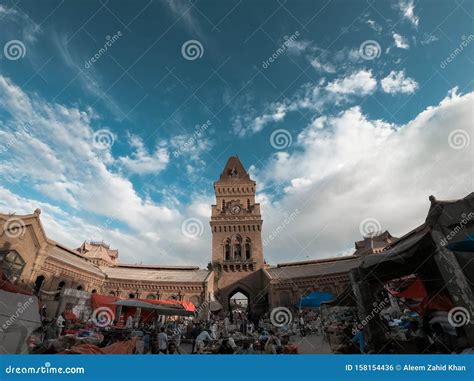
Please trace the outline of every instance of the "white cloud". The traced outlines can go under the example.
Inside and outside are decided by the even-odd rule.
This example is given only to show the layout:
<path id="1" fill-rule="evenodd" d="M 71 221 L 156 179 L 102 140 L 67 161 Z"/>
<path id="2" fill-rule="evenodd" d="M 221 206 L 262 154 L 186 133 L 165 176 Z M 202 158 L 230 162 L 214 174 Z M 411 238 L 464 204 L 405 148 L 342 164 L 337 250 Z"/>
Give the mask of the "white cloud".
<path id="1" fill-rule="evenodd" d="M 414 10 L 414 1 L 412 0 L 400 0 L 398 5 L 403 17 L 410 21 L 415 27 L 417 27 L 419 23 L 419 18 L 415 15 Z"/>
<path id="2" fill-rule="evenodd" d="M 332 64 L 329 62 L 322 62 L 317 58 L 315 58 L 310 61 L 311 65 L 317 70 L 321 72 L 330 73 L 335 73 L 336 71 L 336 67 Z"/>
<path id="3" fill-rule="evenodd" d="M 413 78 L 405 77 L 405 71 L 391 71 L 390 74 L 381 80 L 381 86 L 384 92 L 392 94 L 400 93 L 404 93 L 409 94 L 415 92 L 418 87 L 418 84 Z"/>
<path id="4" fill-rule="evenodd" d="M 169 155 L 167 149 L 163 147 L 157 147 L 152 155 L 149 154 L 141 138 L 135 135 L 131 135 L 129 141 L 130 146 L 136 150 L 129 156 L 123 156 L 118 159 L 123 166 L 131 172 L 139 174 L 143 174 L 152 173 L 157 174 L 166 168 L 169 161 Z"/>
<path id="5" fill-rule="evenodd" d="M 373 77 L 371 71 L 361 70 L 346 77 L 334 80 L 334 81 L 329 83 L 326 87 L 327 90 L 332 93 L 343 94 L 355 94 L 366 95 L 371 93 L 375 90 L 377 83 Z"/>
<path id="6" fill-rule="evenodd" d="M 471 122 L 474 103 L 474 92 L 459 97 L 454 90 L 439 105 L 429 107 L 405 125 L 393 125 L 381 120 L 373 120 L 364 115 L 359 107 L 353 107 L 334 116 L 328 116 L 314 125 L 309 126 L 299 135 L 296 143 L 299 149 L 291 153 L 277 153 L 258 173 L 268 189 L 286 187 L 288 192 L 276 202 L 270 198 L 263 207 L 264 226 L 263 237 L 267 238 L 285 219 L 285 215 L 297 209 L 299 214 L 265 249 L 265 256 L 269 263 L 322 257 L 351 252 L 355 241 L 360 239 L 359 225 L 364 218 L 376 218 L 384 229 L 388 229 L 394 236 L 400 236 L 424 222 L 429 207 L 428 196 L 432 194 L 439 199 L 454 199 L 463 197 L 472 192 L 474 177 L 472 170 L 472 156 L 467 154 L 472 147 L 455 150 L 449 144 L 449 134 L 455 129 L 463 129 L 474 138 L 474 129 Z"/>
<path id="7" fill-rule="evenodd" d="M 394 40 L 395 44 L 396 47 L 402 49 L 409 49 L 409 44 L 407 39 L 399 34 L 394 32 L 392 35 Z"/>
<path id="8" fill-rule="evenodd" d="M 2 149 L 0 149 L 0 179 L 11 189 L 18 187 L 34 189 L 41 193 L 37 200 L 22 198 L 13 194 L 8 195 L 10 200 L 2 209 L 20 206 L 22 211 L 30 213 L 39 205 L 46 205 L 50 211 L 53 207 L 62 215 L 54 214 L 46 220 L 46 231 L 54 239 L 61 241 L 68 236 L 66 243 L 72 246 L 78 245 L 97 231 L 92 227 L 107 217 L 115 221 L 123 228 L 119 229 L 103 229 L 100 233 L 115 247 L 119 248 L 125 261 L 139 261 L 159 263 L 181 262 L 196 263 L 194 259 L 196 252 L 208 252 L 209 232 L 205 229 L 202 236 L 191 243 L 182 239 L 181 220 L 191 212 L 140 196 L 129 179 L 111 169 L 120 162 L 133 170 L 143 173 L 153 169 L 160 170 L 166 161 L 166 155 L 159 149 L 152 156 L 147 153 L 140 139 L 133 137 L 132 142 L 135 152 L 126 159 L 115 160 L 110 150 L 98 150 L 93 143 L 93 131 L 103 127 L 90 111 L 48 102 L 37 96 L 28 94 L 4 77 L 0 76 L 0 112 L 3 117 L 0 123 Z M 94 221 L 79 220 L 75 215 L 85 213 Z"/>
<path id="9" fill-rule="evenodd" d="M 381 33 L 383 29 L 382 26 L 375 21 L 370 19 L 369 18 L 366 22 L 367 25 L 375 31 L 380 34 Z"/>

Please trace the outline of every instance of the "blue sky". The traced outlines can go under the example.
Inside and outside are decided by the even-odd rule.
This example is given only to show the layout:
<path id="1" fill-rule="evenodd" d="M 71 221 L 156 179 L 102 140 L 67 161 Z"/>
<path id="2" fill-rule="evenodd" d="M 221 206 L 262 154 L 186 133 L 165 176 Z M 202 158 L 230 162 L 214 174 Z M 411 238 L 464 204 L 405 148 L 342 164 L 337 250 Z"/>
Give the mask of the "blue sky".
<path id="1" fill-rule="evenodd" d="M 350 254 L 355 240 L 374 227 L 400 236 L 424 221 L 430 193 L 444 199 L 463 197 L 473 190 L 472 117 L 474 44 L 473 27 L 474 6 L 470 1 L 253 1 L 142 1 L 129 2 L 9 1 L 0 2 L 0 140 L 0 208 L 2 212 L 30 213 L 39 206 L 48 236 L 74 248 L 84 240 L 103 239 L 119 250 L 123 262 L 205 264 L 210 260 L 209 204 L 213 203 L 212 182 L 216 180 L 229 155 L 237 154 L 259 184 L 258 193 L 264 216 L 265 255 L 269 263 Z M 189 224 L 198 230 L 189 235 Z M 278 229 L 277 238 L 267 238 Z"/>

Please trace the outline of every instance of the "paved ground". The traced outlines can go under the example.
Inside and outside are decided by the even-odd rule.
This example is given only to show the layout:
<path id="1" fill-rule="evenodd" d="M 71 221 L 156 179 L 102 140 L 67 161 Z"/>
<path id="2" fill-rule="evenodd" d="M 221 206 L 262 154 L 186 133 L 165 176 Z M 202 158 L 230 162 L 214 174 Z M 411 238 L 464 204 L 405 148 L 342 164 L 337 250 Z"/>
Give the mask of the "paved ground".
<path id="1" fill-rule="evenodd" d="M 308 335 L 304 337 L 298 336 L 291 336 L 291 342 L 297 344 L 298 348 L 300 354 L 332 354 L 328 342 L 322 340 L 322 336 L 318 335 Z M 191 345 L 183 343 L 180 348 L 183 353 L 191 353 Z"/>
<path id="2" fill-rule="evenodd" d="M 296 343 L 298 347 L 299 353 L 304 354 L 330 354 L 332 353 L 328 342 L 323 340 L 321 335 L 308 335 L 304 337 L 298 336 L 292 336 L 292 342 Z"/>

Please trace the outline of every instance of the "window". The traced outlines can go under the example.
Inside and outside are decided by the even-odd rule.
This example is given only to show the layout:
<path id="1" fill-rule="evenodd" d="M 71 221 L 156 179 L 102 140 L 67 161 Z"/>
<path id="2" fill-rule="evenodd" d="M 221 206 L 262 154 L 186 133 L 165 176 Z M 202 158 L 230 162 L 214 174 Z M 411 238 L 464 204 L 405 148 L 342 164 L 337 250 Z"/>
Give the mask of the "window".
<path id="1" fill-rule="evenodd" d="M 0 253 L 0 263 L 3 263 L 3 270 L 8 279 L 13 282 L 17 281 L 20 277 L 22 272 L 25 265 L 25 262 L 21 256 L 15 251 L 10 251 L 8 252 Z"/>
<path id="2" fill-rule="evenodd" d="M 222 200 L 222 205 L 221 210 L 224 211 L 225 209 L 225 200 Z"/>
<path id="3" fill-rule="evenodd" d="M 247 199 L 247 209 L 250 210 L 250 199 Z"/>
<path id="4" fill-rule="evenodd" d="M 225 260 L 227 261 L 231 260 L 231 244 L 230 239 L 225 240 L 224 251 Z"/>
<path id="5" fill-rule="evenodd" d="M 246 240 L 245 247 L 245 259 L 248 260 L 251 258 L 251 241 L 248 237 Z"/>
<path id="6" fill-rule="evenodd" d="M 234 248 L 234 259 L 238 261 L 240 261 L 242 258 L 242 239 L 239 235 L 235 236 L 233 240 Z"/>

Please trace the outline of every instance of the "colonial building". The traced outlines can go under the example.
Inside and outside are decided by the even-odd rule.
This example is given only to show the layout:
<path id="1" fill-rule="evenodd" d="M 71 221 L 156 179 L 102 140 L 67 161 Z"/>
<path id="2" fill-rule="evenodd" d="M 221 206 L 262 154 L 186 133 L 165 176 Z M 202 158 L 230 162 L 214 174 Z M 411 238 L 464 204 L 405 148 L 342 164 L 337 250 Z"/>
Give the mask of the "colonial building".
<path id="1" fill-rule="evenodd" d="M 362 257 L 383 251 L 395 240 L 388 232 L 356 242 L 355 252 L 351 256 L 311 261 L 279 264 L 275 266 L 267 265 L 264 259 L 262 240 L 263 221 L 259 204 L 255 202 L 256 184 L 250 177 L 238 157 L 234 156 L 229 158 L 219 179 L 214 184 L 216 204 L 211 206 L 212 212 L 210 224 L 212 235 L 211 266 L 207 269 L 191 266 L 138 265 L 124 264 L 119 261 L 119 251 L 111 248 L 103 242 L 85 242 L 77 249 L 68 248 L 48 237 L 42 225 L 39 208 L 31 215 L 16 215 L 0 214 L 0 256 L 4 273 L 16 283 L 45 294 L 57 295 L 57 291 L 68 288 L 125 298 L 146 298 L 173 299 L 192 302 L 196 305 L 215 298 L 228 310 L 232 295 L 242 293 L 247 297 L 250 310 L 255 316 L 274 306 L 294 306 L 302 296 L 317 290 L 340 294 L 350 283 L 348 273 L 350 269 L 358 266 Z"/>

